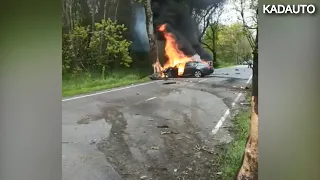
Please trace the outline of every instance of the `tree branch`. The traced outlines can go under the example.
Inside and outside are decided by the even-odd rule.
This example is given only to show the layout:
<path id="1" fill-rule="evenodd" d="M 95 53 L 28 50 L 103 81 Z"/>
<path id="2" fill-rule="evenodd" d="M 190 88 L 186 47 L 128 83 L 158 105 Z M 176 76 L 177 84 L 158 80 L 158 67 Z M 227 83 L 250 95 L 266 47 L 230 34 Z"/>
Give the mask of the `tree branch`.
<path id="1" fill-rule="evenodd" d="M 240 16 L 240 21 L 242 21 L 243 26 L 243 30 L 245 34 L 252 49 L 253 50 L 254 50 L 256 45 L 255 43 L 255 39 L 254 39 L 251 31 L 249 30 L 257 30 L 257 26 L 258 26 L 256 22 L 257 22 L 257 14 L 255 14 L 256 19 L 253 16 L 250 18 L 254 19 L 255 25 L 250 27 L 251 26 L 248 26 L 246 22 L 244 13 L 245 9 L 245 7 L 244 0 L 240 0 L 239 3 L 240 3 L 240 7 L 239 7 L 235 5 L 235 10 L 239 12 Z M 255 12 L 257 12 L 257 7 L 254 3 L 254 0 L 252 0 L 250 6 L 251 8 L 255 8 Z"/>
<path id="2" fill-rule="evenodd" d="M 214 51 L 209 45 L 204 42 L 201 42 L 201 44 L 202 44 L 208 49 L 212 52 L 214 52 Z"/>
<path id="3" fill-rule="evenodd" d="M 206 24 L 205 25 L 205 26 L 202 31 L 200 35 L 199 36 L 200 41 L 201 40 L 207 29 L 210 24 L 210 19 L 208 19 Z"/>

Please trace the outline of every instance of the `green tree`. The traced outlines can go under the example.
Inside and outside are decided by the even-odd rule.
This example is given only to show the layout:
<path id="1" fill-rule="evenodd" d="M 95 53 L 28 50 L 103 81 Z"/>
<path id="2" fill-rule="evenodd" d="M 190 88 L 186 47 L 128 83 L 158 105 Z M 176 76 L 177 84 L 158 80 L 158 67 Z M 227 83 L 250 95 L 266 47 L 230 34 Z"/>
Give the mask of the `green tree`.
<path id="1" fill-rule="evenodd" d="M 105 20 L 102 20 L 101 23 L 95 23 L 95 31 L 94 31 L 89 44 L 89 52 L 91 63 L 87 66 L 94 69 L 108 68 L 107 69 L 113 68 L 117 69 L 122 66 L 129 67 L 132 60 L 129 54 L 128 49 L 131 43 L 131 42 L 127 41 L 123 36 L 123 32 L 127 30 L 123 25 L 119 25 L 109 19 Z"/>
<path id="2" fill-rule="evenodd" d="M 202 44 L 204 45 L 206 49 L 212 53 L 214 58 L 216 58 L 216 63 L 221 65 L 226 64 L 238 64 L 248 57 L 251 52 L 251 48 L 249 43 L 243 31 L 242 24 L 235 23 L 229 26 L 215 23 L 213 22 L 207 30 L 202 40 Z"/>
<path id="3" fill-rule="evenodd" d="M 212 52 L 213 62 L 214 67 L 217 67 L 218 63 L 217 62 L 217 44 L 219 29 L 219 24 L 220 18 L 224 10 L 222 5 L 224 3 L 220 4 L 215 8 L 214 9 L 210 15 L 210 18 L 207 19 L 207 24 L 203 24 L 204 28 L 200 36 L 202 45 L 206 47 L 207 49 L 208 50 Z"/>
<path id="4" fill-rule="evenodd" d="M 116 69 L 122 67 L 129 67 L 132 62 L 132 60 L 129 54 L 128 49 L 131 43 L 124 38 L 123 34 L 126 30 L 124 24 L 120 25 L 113 21 L 109 19 L 94 24 L 94 30 L 92 33 L 90 26 L 84 26 L 78 25 L 68 33 L 63 34 L 63 47 L 62 51 L 63 59 L 63 75 L 72 73 L 70 74 L 76 75 L 81 72 L 91 72 L 93 71 L 98 72 L 104 69 L 110 70 L 111 69 Z M 89 34 L 91 38 L 89 40 Z"/>

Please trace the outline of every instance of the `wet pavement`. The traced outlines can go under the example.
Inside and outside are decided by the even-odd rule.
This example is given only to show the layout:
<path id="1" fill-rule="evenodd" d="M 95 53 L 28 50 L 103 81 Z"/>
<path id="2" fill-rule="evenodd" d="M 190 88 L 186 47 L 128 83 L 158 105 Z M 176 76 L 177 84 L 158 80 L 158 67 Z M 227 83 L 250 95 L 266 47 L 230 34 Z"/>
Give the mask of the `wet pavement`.
<path id="1" fill-rule="evenodd" d="M 192 180 L 196 179 L 203 180 L 211 179 L 212 169 L 215 159 L 215 146 L 220 143 L 232 141 L 232 137 L 226 128 L 221 128 L 215 136 L 211 132 L 229 107 L 230 109 L 239 92 L 245 92 L 244 86 L 252 74 L 252 70 L 243 65 L 229 68 L 217 69 L 212 75 L 201 78 L 185 78 L 171 79 L 167 81 L 156 81 L 143 85 L 127 87 L 93 95 L 63 101 L 62 120 L 63 139 L 62 140 L 63 180 L 131 180 L 148 179 L 169 180 L 179 179 Z M 225 127 L 232 123 L 227 119 L 224 123 Z M 165 84 L 163 82 L 176 82 Z"/>

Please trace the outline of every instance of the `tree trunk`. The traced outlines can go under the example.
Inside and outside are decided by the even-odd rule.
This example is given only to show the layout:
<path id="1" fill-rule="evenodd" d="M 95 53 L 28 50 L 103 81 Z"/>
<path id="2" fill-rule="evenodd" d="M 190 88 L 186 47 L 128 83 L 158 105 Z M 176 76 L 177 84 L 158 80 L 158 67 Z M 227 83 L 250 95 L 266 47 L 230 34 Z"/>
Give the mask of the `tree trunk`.
<path id="1" fill-rule="evenodd" d="M 213 36 L 212 41 L 213 50 L 212 48 L 213 52 L 212 50 L 213 60 L 213 65 L 217 64 L 216 63 L 217 55 L 216 48 L 217 34 L 217 29 L 215 26 L 214 31 L 212 31 L 213 35 L 211 36 Z"/>
<path id="2" fill-rule="evenodd" d="M 239 170 L 236 176 L 236 180 L 258 180 L 258 28 L 257 31 L 255 42 L 255 47 L 253 53 L 253 68 L 252 89 L 251 112 L 250 132 L 246 146 L 242 162 L 242 165 Z"/>
<path id="3" fill-rule="evenodd" d="M 92 16 L 92 20 L 91 24 L 92 28 L 92 34 L 95 30 L 95 15 L 93 11 Z"/>
<path id="4" fill-rule="evenodd" d="M 212 50 L 213 60 L 213 66 L 216 67 L 217 65 L 217 46 L 218 30 L 218 23 L 216 22 L 211 25 L 209 26 L 211 26 L 212 36 L 212 48 L 211 52 Z"/>
<path id="5" fill-rule="evenodd" d="M 151 7 L 151 0 L 146 0 L 146 1 L 145 5 L 147 14 L 146 13 L 147 21 L 147 31 L 149 39 L 150 49 L 150 53 L 149 58 L 150 68 L 152 64 L 156 63 L 157 59 L 157 54 L 156 39 L 154 31 L 153 22 L 153 13 Z"/>
<path id="6" fill-rule="evenodd" d="M 119 2 L 119 0 L 115 0 L 114 3 L 116 3 L 116 5 L 114 15 L 114 20 L 117 21 L 117 17 Z"/>
<path id="7" fill-rule="evenodd" d="M 106 19 L 107 8 L 108 0 L 105 0 L 104 3 L 104 7 L 103 5 L 104 9 L 103 7 L 103 15 L 104 13 L 103 18 L 105 21 Z"/>

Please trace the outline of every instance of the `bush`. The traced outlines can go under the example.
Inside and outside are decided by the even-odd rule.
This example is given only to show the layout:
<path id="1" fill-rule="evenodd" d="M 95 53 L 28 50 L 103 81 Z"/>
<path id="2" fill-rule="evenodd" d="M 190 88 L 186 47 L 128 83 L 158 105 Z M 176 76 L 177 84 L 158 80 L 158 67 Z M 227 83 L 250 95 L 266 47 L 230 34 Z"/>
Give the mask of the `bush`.
<path id="1" fill-rule="evenodd" d="M 95 27 L 94 31 L 90 32 L 89 26 L 82 26 L 78 25 L 69 33 L 63 34 L 62 59 L 62 72 L 64 76 L 72 74 L 72 76 L 77 76 L 81 73 L 96 72 L 102 73 L 102 71 L 123 67 L 129 67 L 132 62 L 132 60 L 129 54 L 128 49 L 131 43 L 124 38 L 123 33 L 128 29 L 123 26 L 116 23 L 109 19 L 107 20 L 103 20 L 99 23 L 95 23 Z"/>
<path id="2" fill-rule="evenodd" d="M 63 75 L 66 74 L 71 73 L 76 75 L 83 67 L 79 66 L 86 60 L 87 56 L 87 50 L 86 45 L 88 42 L 89 27 L 78 26 L 73 29 L 72 33 L 68 34 L 63 34 L 62 47 L 62 71 Z"/>

